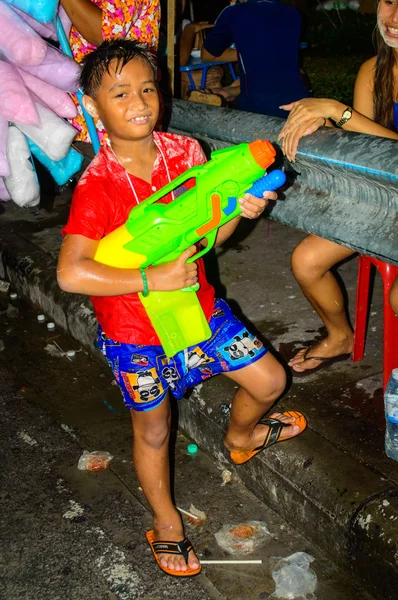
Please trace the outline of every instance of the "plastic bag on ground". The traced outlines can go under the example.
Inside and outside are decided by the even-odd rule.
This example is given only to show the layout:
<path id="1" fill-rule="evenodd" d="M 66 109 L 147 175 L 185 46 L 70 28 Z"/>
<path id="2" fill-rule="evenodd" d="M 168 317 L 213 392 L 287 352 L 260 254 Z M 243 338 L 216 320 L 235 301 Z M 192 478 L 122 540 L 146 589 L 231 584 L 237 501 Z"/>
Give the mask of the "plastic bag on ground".
<path id="1" fill-rule="evenodd" d="M 85 450 L 81 456 L 78 463 L 78 470 L 84 470 L 94 472 L 102 471 L 107 468 L 109 464 L 113 457 L 109 452 L 103 451 L 97 451 L 89 452 Z"/>
<path id="2" fill-rule="evenodd" d="M 284 599 L 291 600 L 295 599 L 316 600 L 314 593 L 317 585 L 317 575 L 309 566 L 316 559 L 306 552 L 297 552 L 285 558 L 275 557 L 271 559 L 272 576 L 277 587 L 271 596 L 280 599 Z"/>
<path id="3" fill-rule="evenodd" d="M 229 524 L 223 526 L 215 535 L 217 543 L 220 547 L 230 554 L 250 554 L 271 537 L 271 535 L 264 523 L 257 521 L 251 521 L 233 525 Z"/>

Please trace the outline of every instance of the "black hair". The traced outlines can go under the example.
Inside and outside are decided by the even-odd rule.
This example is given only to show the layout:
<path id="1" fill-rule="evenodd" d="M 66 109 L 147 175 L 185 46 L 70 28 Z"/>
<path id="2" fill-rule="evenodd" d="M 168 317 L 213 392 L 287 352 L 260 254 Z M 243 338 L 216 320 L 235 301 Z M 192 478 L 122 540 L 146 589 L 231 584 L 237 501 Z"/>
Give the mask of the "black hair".
<path id="1" fill-rule="evenodd" d="M 134 40 L 120 39 L 105 41 L 92 52 L 84 57 L 82 64 L 82 70 L 80 76 L 80 87 L 83 93 L 95 98 L 105 73 L 109 72 L 109 68 L 112 61 L 116 61 L 116 72 L 120 72 L 126 64 L 135 59 L 139 59 L 148 63 L 153 72 L 155 83 L 158 78 L 158 70 L 155 57 L 147 45 Z"/>

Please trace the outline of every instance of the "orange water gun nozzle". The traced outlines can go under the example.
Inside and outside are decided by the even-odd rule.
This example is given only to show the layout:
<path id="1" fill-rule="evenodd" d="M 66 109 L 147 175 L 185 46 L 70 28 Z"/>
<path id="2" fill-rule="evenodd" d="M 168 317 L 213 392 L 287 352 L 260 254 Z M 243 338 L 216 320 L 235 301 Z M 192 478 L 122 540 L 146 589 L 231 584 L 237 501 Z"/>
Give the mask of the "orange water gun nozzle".
<path id="1" fill-rule="evenodd" d="M 272 144 L 267 140 L 258 139 L 248 144 L 251 153 L 254 159 L 259 166 L 263 169 L 265 169 L 273 163 L 275 158 L 276 152 Z"/>

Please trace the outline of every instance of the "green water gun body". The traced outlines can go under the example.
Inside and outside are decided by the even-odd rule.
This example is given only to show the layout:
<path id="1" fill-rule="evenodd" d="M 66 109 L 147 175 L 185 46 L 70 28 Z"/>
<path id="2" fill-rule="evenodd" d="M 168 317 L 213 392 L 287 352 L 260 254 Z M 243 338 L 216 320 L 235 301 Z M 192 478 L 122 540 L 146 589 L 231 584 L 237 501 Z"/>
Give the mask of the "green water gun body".
<path id="1" fill-rule="evenodd" d="M 132 209 L 125 224 L 102 239 L 99 244 L 95 257 L 98 262 L 117 267 L 134 269 L 173 261 L 188 247 L 206 239 L 207 245 L 189 260 L 196 260 L 211 249 L 215 242 L 218 228 L 242 213 L 238 199 L 248 191 L 261 198 L 265 190 L 275 189 L 284 183 L 284 174 L 278 170 L 279 176 L 266 184 L 265 180 L 274 175 L 275 171 L 252 186 L 253 182 L 263 176 L 267 167 L 274 162 L 275 150 L 269 141 L 257 140 L 213 152 L 210 161 L 203 165 L 193 167 Z M 188 291 L 158 292 L 152 290 L 146 298 L 140 293 L 140 298 L 167 355 L 171 356 L 190 346 L 201 342 L 210 337 L 210 329 L 194 289 Z M 169 204 L 161 204 L 159 200 L 194 177 L 196 185 Z"/>

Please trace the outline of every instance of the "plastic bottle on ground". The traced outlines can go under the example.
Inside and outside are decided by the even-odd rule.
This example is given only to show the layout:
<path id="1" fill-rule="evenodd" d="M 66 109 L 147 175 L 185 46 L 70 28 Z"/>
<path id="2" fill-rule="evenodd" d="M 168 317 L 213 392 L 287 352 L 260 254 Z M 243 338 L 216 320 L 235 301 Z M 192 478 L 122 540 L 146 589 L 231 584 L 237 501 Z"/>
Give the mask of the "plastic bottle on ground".
<path id="1" fill-rule="evenodd" d="M 384 396 L 386 421 L 385 444 L 385 452 L 388 457 L 398 461 L 398 368 L 392 369 L 392 371 Z"/>

